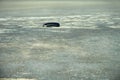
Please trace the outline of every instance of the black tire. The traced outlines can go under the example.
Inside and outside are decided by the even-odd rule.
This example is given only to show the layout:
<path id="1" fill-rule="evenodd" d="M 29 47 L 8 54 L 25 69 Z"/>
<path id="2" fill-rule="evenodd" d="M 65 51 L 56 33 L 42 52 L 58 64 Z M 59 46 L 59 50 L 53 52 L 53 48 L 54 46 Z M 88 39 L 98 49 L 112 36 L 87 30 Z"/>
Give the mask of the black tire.
<path id="1" fill-rule="evenodd" d="M 45 23 L 44 22 L 43 27 L 60 27 L 60 24 L 56 22 L 47 22 L 49 23 Z"/>

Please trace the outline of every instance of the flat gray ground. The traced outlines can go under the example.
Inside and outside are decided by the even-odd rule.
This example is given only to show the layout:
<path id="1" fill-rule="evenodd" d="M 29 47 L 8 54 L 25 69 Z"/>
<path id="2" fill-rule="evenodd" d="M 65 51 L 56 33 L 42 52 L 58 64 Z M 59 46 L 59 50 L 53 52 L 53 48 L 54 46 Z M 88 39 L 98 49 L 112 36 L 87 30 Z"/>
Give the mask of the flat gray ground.
<path id="1" fill-rule="evenodd" d="M 120 80 L 120 4 L 119 0 L 102 0 L 100 1 L 96 0 L 82 1 L 84 0 L 78 1 L 57 1 L 53 2 L 49 1 L 33 0 L 26 0 L 28 1 L 20 0 L 0 0 L 0 80 Z M 47 22 L 59 22 L 62 26 L 59 28 L 42 28 L 42 24 Z"/>
<path id="2" fill-rule="evenodd" d="M 6 80 L 2 78 L 11 79 L 9 80 L 18 78 L 18 80 L 25 80 L 21 78 L 39 80 L 119 80 L 120 78 L 120 36 L 120 30 L 118 29 L 80 29 L 68 28 L 70 29 L 62 28 L 40 28 L 21 28 L 19 29 L 9 29 L 9 32 L 0 33 L 0 75 L 1 79 L 0 80 Z"/>

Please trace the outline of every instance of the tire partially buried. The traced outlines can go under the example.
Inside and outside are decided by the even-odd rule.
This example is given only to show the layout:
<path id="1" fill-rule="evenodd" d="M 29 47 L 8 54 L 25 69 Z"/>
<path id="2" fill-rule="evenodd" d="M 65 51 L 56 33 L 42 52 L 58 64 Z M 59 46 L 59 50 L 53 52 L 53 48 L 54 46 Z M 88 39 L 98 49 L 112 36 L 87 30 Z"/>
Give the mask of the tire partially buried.
<path id="1" fill-rule="evenodd" d="M 60 24 L 56 22 L 47 22 L 49 23 L 45 23 L 44 22 L 43 27 L 60 27 Z"/>

